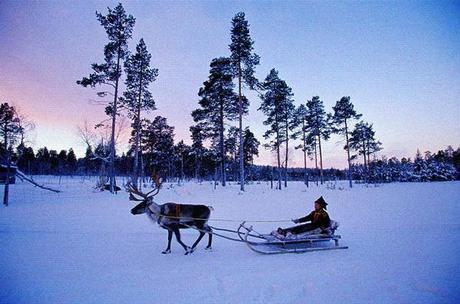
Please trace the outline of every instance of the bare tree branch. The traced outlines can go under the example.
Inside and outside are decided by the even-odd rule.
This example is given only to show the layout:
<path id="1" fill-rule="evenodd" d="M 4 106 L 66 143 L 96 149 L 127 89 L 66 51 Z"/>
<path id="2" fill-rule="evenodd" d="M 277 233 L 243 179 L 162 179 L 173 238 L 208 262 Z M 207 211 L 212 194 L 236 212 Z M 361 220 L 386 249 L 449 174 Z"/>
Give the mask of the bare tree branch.
<path id="1" fill-rule="evenodd" d="M 42 189 L 57 193 L 60 193 L 61 191 L 41 185 L 36 182 L 31 178 L 33 177 L 28 177 L 22 172 L 18 169 L 16 171 L 16 176 L 17 176 L 22 180 L 29 181 L 27 182 L 31 183 L 37 187 L 41 188 Z"/>

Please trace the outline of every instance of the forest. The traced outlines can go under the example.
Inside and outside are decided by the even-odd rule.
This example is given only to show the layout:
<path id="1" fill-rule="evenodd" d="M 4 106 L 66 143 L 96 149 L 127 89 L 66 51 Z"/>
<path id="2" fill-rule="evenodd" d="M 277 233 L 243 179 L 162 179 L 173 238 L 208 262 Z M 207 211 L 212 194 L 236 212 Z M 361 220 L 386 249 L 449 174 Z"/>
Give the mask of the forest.
<path id="1" fill-rule="evenodd" d="M 248 20 L 242 11 L 232 17 L 229 33 L 228 53 L 210 60 L 208 77 L 197 91 L 196 109 L 190 114 L 195 124 L 190 127 L 190 146 L 175 137 L 174 126 L 169 125 L 166 117 L 152 115 L 158 107 L 152 86 L 161 72 L 151 64 L 152 57 L 144 40 L 140 39 L 134 47 L 131 41 L 136 19 L 120 4 L 104 13 L 96 12 L 96 18 L 107 34 L 107 42 L 103 48 L 104 62 L 91 64 L 91 73 L 76 81 L 76 85 L 97 90 L 95 102 L 103 105 L 107 119 L 94 124 L 86 122 L 78 128 L 79 136 L 87 148 L 84 157 L 77 157 L 73 149 L 59 151 L 46 147 L 34 150 L 27 140 L 27 134 L 33 130 L 34 123 L 21 115 L 8 101 L 1 104 L 0 115 L 1 158 L 8 177 L 12 165 L 27 175 L 62 175 L 101 176 L 99 186 L 116 191 L 116 176 L 126 176 L 136 187 L 140 178 L 145 179 L 155 171 L 167 181 L 200 180 L 213 181 L 223 186 L 229 181 L 238 183 L 242 192 L 248 182 L 271 181 L 271 186 L 280 189 L 287 187 L 289 181 L 303 181 L 307 185 L 347 179 L 351 188 L 354 182 L 373 183 L 419 181 L 440 181 L 460 179 L 460 147 L 456 150 L 450 146 L 435 153 L 417 151 L 415 157 L 396 158 L 376 155 L 383 149 L 383 144 L 379 141 L 373 124 L 363 119 L 363 115 L 355 108 L 350 96 L 338 97 L 335 105 L 328 112 L 320 97 L 315 95 L 305 102 L 295 102 L 293 91 L 276 68 L 271 69 L 264 79 L 257 79 L 255 73 L 261 57 L 255 53 Z M 325 168 L 322 145 L 336 135 L 344 141 L 343 156 L 347 163 L 347 169 Z M 263 138 L 256 138 L 250 127 L 243 125 L 243 117 L 248 114 L 250 102 L 259 103 L 258 110 L 265 114 L 263 124 L 266 128 Z M 260 149 L 269 149 L 276 159 L 276 165 L 255 165 L 254 160 L 259 154 Z M 125 121 L 129 121 L 129 151 L 118 151 L 119 135 Z M 293 148 L 303 152 L 303 168 L 290 167 L 289 151 Z M 246 92 L 256 92 L 259 100 L 248 100 Z"/>

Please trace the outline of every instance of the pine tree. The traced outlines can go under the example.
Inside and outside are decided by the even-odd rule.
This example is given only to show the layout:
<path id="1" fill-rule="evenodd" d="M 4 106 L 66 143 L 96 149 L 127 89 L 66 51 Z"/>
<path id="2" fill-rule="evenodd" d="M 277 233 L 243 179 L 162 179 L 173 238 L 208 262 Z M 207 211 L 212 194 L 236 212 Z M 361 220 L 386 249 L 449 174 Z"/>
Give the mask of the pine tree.
<path id="1" fill-rule="evenodd" d="M 61 150 L 57 156 L 57 170 L 59 175 L 67 174 L 68 173 L 67 170 L 68 169 L 67 162 L 67 151 L 65 150 Z"/>
<path id="2" fill-rule="evenodd" d="M 330 136 L 331 130 L 329 126 L 328 118 L 324 109 L 323 102 L 319 98 L 319 96 L 314 96 L 312 99 L 307 101 L 307 124 L 310 129 L 311 136 L 315 137 L 315 142 L 317 142 L 319 156 L 320 168 L 320 181 L 322 185 L 324 181 L 323 170 L 323 165 L 322 148 L 321 139 L 328 140 Z"/>
<path id="3" fill-rule="evenodd" d="M 132 120 L 134 131 L 134 147 L 133 151 L 134 157 L 132 183 L 136 188 L 138 184 L 140 155 L 141 117 L 141 111 L 152 111 L 156 109 L 154 100 L 151 93 L 148 88 L 151 83 L 155 81 L 158 74 L 158 69 L 150 67 L 151 54 L 147 50 L 147 48 L 143 39 L 142 38 L 136 48 L 136 53 L 128 57 L 124 64 L 125 68 L 126 78 L 125 82 L 126 86 L 126 91 L 124 92 L 123 105 L 128 109 L 128 115 Z"/>
<path id="4" fill-rule="evenodd" d="M 303 141 L 302 145 L 296 147 L 297 149 L 301 148 L 305 150 L 304 157 L 308 156 L 312 160 L 314 160 L 315 166 L 315 176 L 316 174 L 315 182 L 318 186 L 318 180 L 317 176 L 319 176 L 318 172 L 320 171 L 318 163 L 318 139 L 309 123 L 308 108 L 307 110 L 307 116 L 305 116 L 305 123 L 301 124 L 304 126 L 304 130 L 302 133 L 306 136 L 304 137 L 302 136 Z M 304 173 L 304 179 L 307 174 L 307 187 L 309 178 L 308 172 Z M 304 162 L 305 165 L 306 158 Z"/>
<path id="5" fill-rule="evenodd" d="M 227 130 L 227 135 L 225 139 L 225 143 L 226 151 L 230 154 L 230 158 L 235 162 L 237 162 L 239 153 L 238 150 L 239 129 L 236 127 L 232 126 Z"/>
<path id="6" fill-rule="evenodd" d="M 318 148 L 317 150 L 318 145 L 317 141 L 317 137 L 312 135 L 311 133 L 307 133 L 306 135 L 305 148 L 307 150 L 307 154 L 310 158 L 311 159 L 315 161 L 315 170 L 316 174 L 319 170 L 318 161 Z M 318 187 L 318 180 L 316 177 L 316 184 Z M 308 184 L 308 180 L 307 181 L 307 186 Z M 308 131 L 308 126 L 307 129 Z M 308 179 L 308 175 L 307 178 Z"/>
<path id="7" fill-rule="evenodd" d="M 107 171 L 105 158 L 106 159 L 109 157 L 110 153 L 110 147 L 104 139 L 103 140 L 103 137 L 97 145 L 94 151 L 93 157 L 96 165 L 99 169 L 100 184 L 97 186 L 102 187 L 104 187 L 101 189 L 104 189 L 107 183 L 105 176 L 107 176 Z"/>
<path id="8" fill-rule="evenodd" d="M 350 136 L 349 143 L 351 149 L 358 152 L 358 154 L 363 156 L 364 171 L 365 169 L 367 176 L 369 172 L 370 155 L 382 150 L 381 143 L 375 139 L 375 132 L 373 129 L 373 125 L 366 122 L 360 121 L 355 127 Z"/>
<path id="9" fill-rule="evenodd" d="M 143 148 L 147 151 L 148 155 L 145 155 L 149 158 L 152 172 L 154 168 L 158 172 L 160 172 L 164 175 L 171 176 L 171 169 L 173 157 L 174 137 L 174 127 L 168 125 L 166 118 L 157 115 L 152 122 L 148 124 L 146 129 L 141 131 L 144 133 L 141 140 Z"/>
<path id="10" fill-rule="evenodd" d="M 303 153 L 304 171 L 304 183 L 309 187 L 309 180 L 307 168 L 307 155 L 313 153 L 315 142 L 311 142 L 314 137 L 308 135 L 309 126 L 307 124 L 307 111 L 306 107 L 302 103 L 295 111 L 291 125 L 290 129 L 294 131 L 291 135 L 291 138 L 295 140 L 296 139 L 301 138 L 302 143 L 294 148 L 297 149 L 301 149 Z"/>
<path id="11" fill-rule="evenodd" d="M 253 132 L 250 131 L 249 127 L 246 127 L 244 134 L 244 146 L 245 144 L 244 151 L 245 155 L 244 156 L 244 161 L 248 172 L 248 176 L 251 180 L 253 179 L 252 175 L 251 168 L 253 165 L 254 160 L 254 156 L 258 156 L 259 154 L 259 150 L 258 150 L 260 143 L 255 137 Z"/>
<path id="12" fill-rule="evenodd" d="M 244 143 L 242 118 L 244 113 L 242 89 L 243 82 L 252 89 L 257 85 L 257 81 L 254 76 L 255 66 L 259 64 L 259 56 L 253 52 L 253 42 L 249 33 L 249 25 L 247 20 L 245 20 L 245 14 L 242 12 L 238 12 L 232 20 L 231 39 L 232 43 L 229 46 L 231 53 L 231 59 L 233 70 L 233 74 L 238 80 L 238 89 L 239 123 L 239 147 L 240 151 L 239 155 L 240 169 L 240 187 L 241 191 L 244 191 L 245 180 L 244 167 Z"/>
<path id="13" fill-rule="evenodd" d="M 71 174 L 75 173 L 75 172 L 77 168 L 77 159 L 74 150 L 71 148 L 70 148 L 67 154 L 67 157 L 66 162 L 68 166 L 69 170 Z"/>
<path id="14" fill-rule="evenodd" d="M 238 164 L 239 156 L 239 148 L 238 144 L 239 136 L 239 130 L 236 126 L 232 126 L 227 130 L 227 135 L 225 139 L 225 148 L 228 154 L 231 161 L 231 170 L 233 178 L 233 180 L 238 180 L 239 162 Z"/>
<path id="15" fill-rule="evenodd" d="M 50 154 L 46 146 L 45 148 L 41 148 L 37 151 L 37 155 L 36 155 L 39 167 L 39 174 L 49 174 L 50 162 Z"/>
<path id="16" fill-rule="evenodd" d="M 351 164 L 351 160 L 349 144 L 349 128 L 350 120 L 358 119 L 363 115 L 356 112 L 353 105 L 350 100 L 350 96 L 344 96 L 339 100 L 333 108 L 334 113 L 331 117 L 332 123 L 335 127 L 333 130 L 334 133 L 345 135 L 346 143 L 344 148 L 347 152 L 348 170 L 349 187 L 352 188 Z"/>
<path id="17" fill-rule="evenodd" d="M 350 148 L 355 151 L 359 153 L 358 154 L 363 156 L 363 161 L 364 169 L 367 170 L 366 144 L 366 140 L 367 136 L 366 134 L 369 126 L 370 125 L 362 121 L 360 121 L 360 122 L 356 124 L 354 129 L 351 133 L 351 136 L 349 142 Z"/>
<path id="18" fill-rule="evenodd" d="M 205 135 L 203 129 L 203 127 L 199 124 L 190 127 L 191 137 L 192 140 L 191 153 L 194 157 L 195 161 L 195 178 L 199 180 L 201 180 L 201 163 L 205 150 L 203 143 L 205 139 Z"/>
<path id="19" fill-rule="evenodd" d="M 118 114 L 119 82 L 122 72 L 122 63 L 128 55 L 128 41 L 132 35 L 132 31 L 135 23 L 135 19 L 132 15 L 127 15 L 121 3 L 114 9 L 108 8 L 107 16 L 96 11 L 97 19 L 104 28 L 108 36 L 109 42 L 104 48 L 104 52 L 105 62 L 101 64 L 96 63 L 92 64 L 93 73 L 76 83 L 85 87 L 93 87 L 104 84 L 111 86 L 114 90 L 113 94 L 106 92 L 98 92 L 98 96 L 104 97 L 108 94 L 113 95 L 113 100 L 106 108 L 106 114 L 111 117 L 110 161 L 109 162 L 109 173 L 110 189 L 111 193 L 115 193 L 115 159 L 116 155 L 115 146 L 115 138 L 116 118 Z"/>
<path id="20" fill-rule="evenodd" d="M 254 135 L 254 133 L 250 131 L 249 127 L 246 127 L 244 134 L 244 145 L 245 143 L 244 151 L 245 155 L 244 156 L 245 165 L 253 164 L 254 158 L 254 156 L 258 156 L 259 154 L 259 150 L 258 150 L 260 143 Z"/>
<path id="21" fill-rule="evenodd" d="M 292 98 L 293 94 L 291 88 L 286 85 L 283 89 L 287 90 L 289 97 L 284 100 L 283 105 L 283 114 L 284 124 L 286 125 L 285 132 L 285 155 L 284 178 L 284 186 L 287 187 L 287 178 L 288 174 L 287 172 L 288 168 L 289 146 L 289 141 L 290 137 L 289 132 L 293 125 L 294 121 L 294 115 L 295 107 Z"/>
<path id="22" fill-rule="evenodd" d="M 17 162 L 18 168 L 29 175 L 31 175 L 33 171 L 34 173 L 35 171 L 35 165 L 36 161 L 35 154 L 33 148 L 21 145 L 17 148 L 21 150 L 21 151 L 22 152 L 18 153 L 18 160 Z"/>
<path id="23" fill-rule="evenodd" d="M 139 142 L 138 147 L 139 151 L 138 168 L 139 176 L 145 177 L 144 171 L 145 167 L 144 160 L 145 158 L 143 154 L 148 152 L 148 150 L 145 146 L 146 138 L 148 131 L 147 130 L 152 123 L 149 119 L 143 118 L 140 119 Z M 137 124 L 137 120 L 136 122 L 132 122 L 131 126 L 132 128 L 131 133 L 131 137 L 129 140 L 131 147 L 128 151 L 128 155 L 135 155 L 135 145 L 137 138 L 137 130 L 136 132 Z M 134 164 L 134 159 L 133 162 Z"/>
<path id="24" fill-rule="evenodd" d="M 183 140 L 182 139 L 179 143 L 174 146 L 174 154 L 176 158 L 179 162 L 180 166 L 179 180 L 179 184 L 183 181 L 185 177 L 184 168 L 184 161 L 186 156 L 190 151 L 190 147 L 189 147 L 185 144 Z"/>
<path id="25" fill-rule="evenodd" d="M 2 140 L 2 162 L 6 167 L 6 171 L 4 191 L 3 204 L 8 207 L 9 193 L 10 174 L 11 168 L 11 157 L 13 150 L 13 146 L 16 142 L 22 131 L 21 129 L 20 120 L 15 108 L 7 103 L 2 103 L 0 106 L 0 140 Z"/>
<path id="26" fill-rule="evenodd" d="M 50 158 L 50 172 L 47 174 L 51 174 L 56 175 L 58 174 L 59 165 L 59 161 L 58 154 L 56 150 L 51 149 L 49 152 Z"/>
<path id="27" fill-rule="evenodd" d="M 89 144 L 85 152 L 84 162 L 85 172 L 86 175 L 89 175 L 93 173 L 95 169 L 94 167 L 93 154 L 92 148 Z"/>
<path id="28" fill-rule="evenodd" d="M 208 80 L 203 83 L 203 87 L 200 89 L 198 94 L 201 98 L 199 102 L 200 108 L 196 110 L 192 113 L 195 122 L 200 123 L 204 128 L 206 136 L 212 140 L 216 145 L 216 149 L 220 165 L 222 185 L 226 185 L 226 175 L 225 159 L 226 157 L 224 137 L 226 120 L 231 121 L 238 119 L 239 108 L 237 102 L 239 97 L 233 92 L 234 84 L 232 81 L 232 71 L 231 62 L 229 58 L 220 57 L 212 60 L 210 67 L 210 74 Z M 242 112 L 247 114 L 248 108 L 248 103 L 247 99 L 243 97 Z"/>
<path id="29" fill-rule="evenodd" d="M 261 85 L 264 91 L 260 96 L 262 100 L 262 103 L 259 109 L 268 117 L 263 123 L 271 128 L 265 132 L 264 136 L 265 140 L 274 137 L 266 146 L 271 148 L 277 155 L 278 181 L 278 189 L 281 189 L 281 171 L 280 148 L 283 143 L 287 143 L 288 139 L 289 119 L 287 119 L 292 111 L 293 106 L 291 97 L 293 96 L 291 88 L 284 81 L 279 78 L 278 73 L 275 69 L 272 69 Z M 286 158 L 286 165 L 287 163 L 287 156 Z"/>

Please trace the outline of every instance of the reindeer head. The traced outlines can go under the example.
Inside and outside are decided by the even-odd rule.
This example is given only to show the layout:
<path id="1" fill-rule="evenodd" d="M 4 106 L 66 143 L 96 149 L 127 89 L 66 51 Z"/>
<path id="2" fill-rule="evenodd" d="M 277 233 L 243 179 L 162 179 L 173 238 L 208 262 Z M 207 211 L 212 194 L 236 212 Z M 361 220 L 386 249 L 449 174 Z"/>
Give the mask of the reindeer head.
<path id="1" fill-rule="evenodd" d="M 132 208 L 131 212 L 133 215 L 142 214 L 148 212 L 151 205 L 154 205 L 156 210 L 158 206 L 153 200 L 153 197 L 158 194 L 161 187 L 161 183 L 160 179 L 157 174 L 154 173 L 152 176 L 154 183 L 154 189 L 148 192 L 149 193 L 144 193 L 139 190 L 135 187 L 132 184 L 128 183 L 127 188 L 129 195 L 129 199 L 132 201 L 136 201 L 141 202 L 133 208 Z"/>

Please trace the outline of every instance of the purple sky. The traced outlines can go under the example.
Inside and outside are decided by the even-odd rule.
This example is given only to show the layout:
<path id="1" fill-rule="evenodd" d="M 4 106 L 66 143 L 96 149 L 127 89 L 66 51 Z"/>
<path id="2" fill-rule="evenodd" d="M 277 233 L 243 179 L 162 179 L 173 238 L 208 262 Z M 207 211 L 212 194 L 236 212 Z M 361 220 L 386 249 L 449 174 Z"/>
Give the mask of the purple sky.
<path id="1" fill-rule="evenodd" d="M 248 1 L 242 2 L 192 1 L 176 2 L 124 1 L 125 9 L 137 18 L 130 50 L 143 37 L 152 56 L 152 64 L 160 70 L 158 80 L 150 86 L 159 110 L 148 116 L 163 115 L 176 127 L 176 140 L 183 139 L 190 144 L 188 127 L 193 123 L 190 114 L 197 106 L 199 88 L 208 75 L 210 61 L 217 56 L 229 56 L 231 17 L 239 11 L 244 11 L 251 26 L 251 34 L 255 41 L 255 50 L 261 57 L 261 65 L 257 67 L 257 77 L 263 79 L 273 66 L 293 89 L 296 104 L 304 103 L 314 95 L 320 95 L 328 112 L 339 98 L 348 94 L 364 119 L 374 124 L 377 136 L 384 146 L 381 156 L 414 156 L 416 149 L 436 151 L 449 145 L 460 146 L 460 2 L 391 2 L 368 2 Z M 77 136 L 76 126 L 85 120 L 95 123 L 105 118 L 102 107 L 89 104 L 88 100 L 95 97 L 95 91 L 77 86 L 74 81 L 89 74 L 91 62 L 101 62 L 107 36 L 95 17 L 95 10 L 106 12 L 106 6 L 114 7 L 118 2 L 88 1 L 52 1 L 46 2 L 0 1 L 0 101 L 14 104 L 38 125 L 31 139 L 34 147 L 47 146 L 54 149 L 67 149 L 72 146 L 80 156 L 85 148 Z M 335 136 L 324 147 L 324 167 L 346 165 L 341 138 Z M 255 94 L 248 93 L 251 102 L 250 113 L 244 121 L 263 143 L 263 116 L 257 109 L 261 102 Z M 256 163 L 273 163 L 274 157 L 261 147 L 261 156 Z M 300 153 L 292 151 L 293 165 L 302 165 Z"/>

